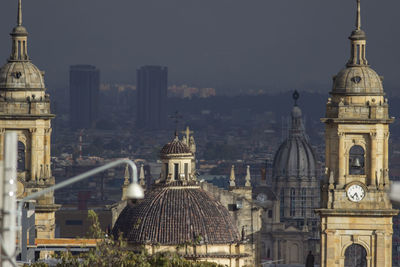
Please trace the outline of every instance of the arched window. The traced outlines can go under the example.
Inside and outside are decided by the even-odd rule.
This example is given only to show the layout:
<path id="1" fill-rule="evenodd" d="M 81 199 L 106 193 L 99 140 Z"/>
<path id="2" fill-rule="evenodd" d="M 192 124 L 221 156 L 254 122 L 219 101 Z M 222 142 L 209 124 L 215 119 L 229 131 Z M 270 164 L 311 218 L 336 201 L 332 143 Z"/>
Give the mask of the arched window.
<path id="1" fill-rule="evenodd" d="M 306 202 L 307 195 L 306 190 L 307 192 L 306 188 L 303 188 L 302 190 L 302 194 L 301 209 L 301 213 L 302 217 L 305 217 L 306 215 L 306 210 L 307 200 Z"/>
<path id="2" fill-rule="evenodd" d="M 367 267 L 367 261 L 366 259 L 367 253 L 364 247 L 358 244 L 352 244 L 346 249 L 345 254 L 345 260 L 344 267 Z"/>
<path id="3" fill-rule="evenodd" d="M 284 209 L 285 201 L 284 190 L 285 189 L 281 188 L 280 193 L 280 217 L 281 219 L 280 219 L 282 222 L 282 219 L 284 216 Z"/>
<path id="4" fill-rule="evenodd" d="M 365 153 L 364 148 L 358 145 L 355 145 L 350 149 L 349 154 L 349 174 L 352 175 L 361 175 L 365 174 L 364 168 L 365 158 Z"/>
<path id="5" fill-rule="evenodd" d="M 270 253 L 271 254 L 270 252 L 270 248 L 268 248 L 267 251 L 267 258 L 270 259 L 271 257 Z"/>
<path id="6" fill-rule="evenodd" d="M 25 144 L 23 142 L 19 141 L 18 144 L 18 153 L 17 168 L 18 172 L 24 172 L 26 169 L 26 165 L 25 157 L 26 153 Z"/>
<path id="7" fill-rule="evenodd" d="M 290 191 L 290 216 L 295 216 L 296 214 L 296 206 L 295 195 L 296 193 L 294 188 L 291 188 Z"/>

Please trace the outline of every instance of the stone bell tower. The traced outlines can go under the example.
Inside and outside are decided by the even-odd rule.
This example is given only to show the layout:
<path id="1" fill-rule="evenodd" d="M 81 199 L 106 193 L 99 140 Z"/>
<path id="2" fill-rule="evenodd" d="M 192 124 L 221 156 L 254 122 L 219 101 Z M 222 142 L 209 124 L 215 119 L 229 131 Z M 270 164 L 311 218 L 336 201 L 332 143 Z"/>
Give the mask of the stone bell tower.
<path id="1" fill-rule="evenodd" d="M 16 131 L 18 135 L 18 198 L 22 198 L 34 192 L 41 190 L 54 184 L 54 178 L 51 173 L 50 158 L 51 119 L 55 117 L 50 110 L 50 100 L 44 84 L 44 73 L 31 63 L 28 53 L 27 38 L 28 34 L 26 29 L 22 24 L 22 13 L 21 0 L 18 0 L 17 26 L 11 31 L 12 43 L 12 51 L 7 63 L 0 70 L 0 159 L 3 159 L 4 135 L 6 131 Z M 60 206 L 54 204 L 54 196 L 52 192 L 36 201 L 36 222 L 37 238 L 54 238 L 55 220 L 55 212 Z"/>
<path id="2" fill-rule="evenodd" d="M 356 28 L 349 37 L 351 44 L 351 55 L 346 67 L 333 78 L 333 88 L 326 107 L 326 117 L 321 120 L 325 123 L 326 155 L 326 176 L 322 182 L 321 209 L 317 210 L 321 219 L 321 266 L 344 266 L 387 267 L 392 266 L 392 218 L 399 212 L 393 209 L 386 191 L 390 185 L 388 167 L 388 152 L 389 124 L 395 120 L 388 115 L 388 101 L 385 97 L 382 83 L 383 78 L 370 68 L 366 58 L 366 33 L 361 29 L 360 0 L 357 0 L 357 11 Z"/>

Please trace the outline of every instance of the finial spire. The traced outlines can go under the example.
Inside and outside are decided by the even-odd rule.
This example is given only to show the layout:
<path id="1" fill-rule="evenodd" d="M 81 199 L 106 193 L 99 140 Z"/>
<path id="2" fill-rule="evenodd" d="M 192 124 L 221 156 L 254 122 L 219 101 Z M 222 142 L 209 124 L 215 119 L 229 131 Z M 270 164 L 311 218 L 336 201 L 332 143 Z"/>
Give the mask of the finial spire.
<path id="1" fill-rule="evenodd" d="M 297 100 L 298 100 L 300 96 L 297 90 L 295 90 L 292 96 L 294 100 L 295 104 L 294 102 L 294 105 L 297 106 Z"/>
<path id="2" fill-rule="evenodd" d="M 356 25 L 356 29 L 359 30 L 361 29 L 361 9 L 360 0 L 357 0 L 357 14 Z"/>
<path id="3" fill-rule="evenodd" d="M 124 186 L 125 186 L 129 185 L 130 181 L 129 183 L 130 175 L 129 166 L 130 165 L 126 164 L 124 176 Z"/>
<path id="4" fill-rule="evenodd" d="M 22 4 L 21 0 L 18 0 L 18 9 L 17 20 L 17 24 L 18 26 L 22 26 Z"/>
<path id="5" fill-rule="evenodd" d="M 141 164 L 140 173 L 139 175 L 140 183 L 141 186 L 145 186 L 145 177 L 144 166 L 145 165 Z"/>
<path id="6" fill-rule="evenodd" d="M 247 168 L 245 180 L 246 181 L 245 184 L 246 187 L 251 187 L 251 178 L 250 171 L 250 167 L 251 166 L 247 165 Z"/>
<path id="7" fill-rule="evenodd" d="M 233 164 L 231 168 L 230 179 L 230 187 L 234 187 L 236 186 L 235 179 L 236 179 L 235 176 L 234 166 Z"/>

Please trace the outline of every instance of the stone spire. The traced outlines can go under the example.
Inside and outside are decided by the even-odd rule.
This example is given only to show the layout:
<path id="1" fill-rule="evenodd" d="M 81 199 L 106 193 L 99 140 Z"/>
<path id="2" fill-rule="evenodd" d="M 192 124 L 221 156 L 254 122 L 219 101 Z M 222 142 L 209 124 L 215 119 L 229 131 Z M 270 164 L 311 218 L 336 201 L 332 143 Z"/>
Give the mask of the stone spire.
<path id="1" fill-rule="evenodd" d="M 127 186 L 131 183 L 129 182 L 130 176 L 129 165 L 127 164 L 126 164 L 124 176 L 124 186 Z"/>
<path id="2" fill-rule="evenodd" d="M 348 67 L 359 66 L 367 66 L 368 62 L 366 58 L 366 36 L 365 32 L 361 29 L 361 11 L 360 0 L 357 0 L 357 4 L 356 25 L 356 29 L 354 30 L 349 38 L 351 41 L 351 56 L 347 64 Z"/>
<path id="3" fill-rule="evenodd" d="M 251 187 L 251 181 L 250 183 L 251 179 L 250 171 L 250 167 L 251 166 L 247 165 L 246 175 L 245 179 L 246 183 L 245 181 L 245 187 Z"/>
<path id="4" fill-rule="evenodd" d="M 27 38 L 28 34 L 24 26 L 22 26 L 22 5 L 21 0 L 18 0 L 17 24 L 16 28 L 15 26 L 11 34 L 12 38 L 12 52 L 10 56 L 9 61 L 28 61 L 29 59 L 27 51 Z"/>
<path id="5" fill-rule="evenodd" d="M 144 166 L 145 165 L 141 164 L 140 173 L 139 175 L 140 185 L 144 187 L 145 185 L 145 177 Z"/>
<path id="6" fill-rule="evenodd" d="M 303 123 L 302 118 L 302 112 L 300 108 L 298 106 L 297 102 L 300 96 L 297 90 L 295 90 L 292 96 L 294 101 L 294 104 L 291 115 L 291 126 L 289 134 L 291 136 L 296 136 L 303 135 L 305 136 Z"/>
<path id="7" fill-rule="evenodd" d="M 360 0 L 357 0 L 357 11 L 356 24 L 356 28 L 357 30 L 361 30 L 361 13 Z"/>
<path id="8" fill-rule="evenodd" d="M 17 22 L 17 26 L 22 26 L 22 5 L 21 0 L 18 0 L 18 7 Z"/>
<path id="9" fill-rule="evenodd" d="M 235 173 L 234 166 L 233 164 L 231 168 L 230 179 L 230 187 L 235 187 L 236 185 L 235 181 L 236 177 L 235 179 Z"/>

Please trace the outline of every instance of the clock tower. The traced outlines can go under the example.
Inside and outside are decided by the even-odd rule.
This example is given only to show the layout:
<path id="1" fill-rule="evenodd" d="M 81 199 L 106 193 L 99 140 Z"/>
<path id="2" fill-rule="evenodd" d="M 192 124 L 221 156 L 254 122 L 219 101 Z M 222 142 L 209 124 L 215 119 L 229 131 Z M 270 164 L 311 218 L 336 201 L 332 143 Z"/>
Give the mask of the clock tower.
<path id="1" fill-rule="evenodd" d="M 18 185 L 17 196 L 20 200 L 28 195 L 54 185 L 55 181 L 51 173 L 50 142 L 51 132 L 51 119 L 55 117 L 50 110 L 50 98 L 46 91 L 44 80 L 44 73 L 32 63 L 28 54 L 28 32 L 22 24 L 22 11 L 21 0 L 18 0 L 17 24 L 11 32 L 12 46 L 11 54 L 7 61 L 0 69 L 0 161 L 4 158 L 3 152 L 5 132 L 10 131 L 18 132 Z M 50 192 L 37 200 L 35 206 L 35 223 L 37 238 L 54 238 L 55 233 L 55 212 L 60 206 L 54 203 L 54 193 Z"/>
<path id="2" fill-rule="evenodd" d="M 389 125 L 394 119 L 389 116 L 388 103 L 382 85 L 383 77 L 379 76 L 370 66 L 366 58 L 366 33 L 361 29 L 360 0 L 357 0 L 357 11 L 356 28 L 349 37 L 351 45 L 351 55 L 346 67 L 333 78 L 333 88 L 326 106 L 326 116 L 322 120 L 325 124 L 326 154 L 326 178 L 322 181 L 321 208 L 317 210 L 321 219 L 321 266 L 331 267 L 338 266 L 392 267 L 392 218 L 399 212 L 393 208 L 386 192 L 390 184 L 388 166 Z"/>

